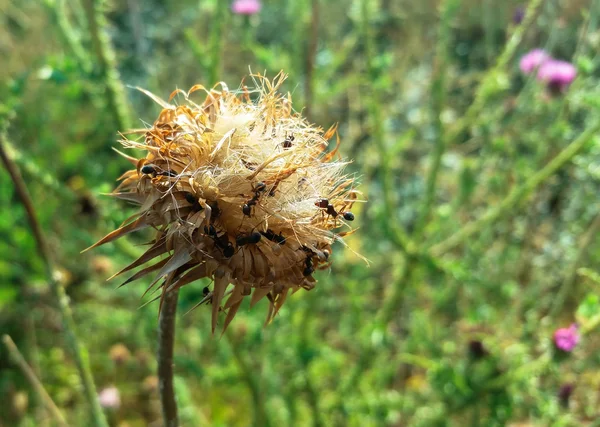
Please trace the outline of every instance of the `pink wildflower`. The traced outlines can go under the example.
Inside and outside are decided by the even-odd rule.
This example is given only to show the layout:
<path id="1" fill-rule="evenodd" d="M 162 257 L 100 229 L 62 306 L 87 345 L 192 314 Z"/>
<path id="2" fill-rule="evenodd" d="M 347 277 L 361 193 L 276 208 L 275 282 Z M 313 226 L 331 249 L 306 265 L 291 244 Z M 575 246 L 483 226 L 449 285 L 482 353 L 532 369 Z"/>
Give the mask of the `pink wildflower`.
<path id="1" fill-rule="evenodd" d="M 576 68 L 570 62 L 551 59 L 544 62 L 539 68 L 537 75 L 538 80 L 545 82 L 549 88 L 560 91 L 564 91 L 574 80 L 577 74 Z"/>
<path id="2" fill-rule="evenodd" d="M 554 339 L 555 346 L 559 349 L 565 352 L 571 352 L 575 348 L 578 343 L 580 338 L 577 325 L 572 323 L 569 328 L 560 328 L 556 330 L 553 337 Z"/>
<path id="3" fill-rule="evenodd" d="M 261 8 L 261 4 L 259 0 L 235 0 L 231 7 L 233 12 L 237 14 L 244 15 L 251 15 L 255 14 L 259 12 Z"/>
<path id="4" fill-rule="evenodd" d="M 530 74 L 541 66 L 547 61 L 551 59 L 550 55 L 542 49 L 534 49 L 526 54 L 521 58 L 519 66 L 521 71 L 525 74 Z"/>

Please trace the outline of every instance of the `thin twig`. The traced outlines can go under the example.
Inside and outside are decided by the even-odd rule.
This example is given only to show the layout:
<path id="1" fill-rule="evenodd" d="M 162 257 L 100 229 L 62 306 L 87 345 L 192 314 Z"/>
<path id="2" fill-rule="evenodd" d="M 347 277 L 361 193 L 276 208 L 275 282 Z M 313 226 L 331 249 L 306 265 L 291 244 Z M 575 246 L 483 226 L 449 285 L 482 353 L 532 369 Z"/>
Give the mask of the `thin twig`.
<path id="1" fill-rule="evenodd" d="M 19 368 L 36 392 L 41 398 L 58 423 L 64 427 L 69 427 L 63 415 L 50 396 L 46 391 L 31 367 L 30 367 L 10 336 L 4 334 L 3 341 L 12 360 Z"/>
<path id="2" fill-rule="evenodd" d="M 179 291 L 176 289 L 166 293 L 164 297 L 159 319 L 158 354 L 157 352 L 158 364 L 159 392 L 163 413 L 164 427 L 176 427 L 179 425 L 178 418 L 178 413 L 173 380 L 173 359 L 175 334 L 176 314 L 178 295 Z"/>
<path id="3" fill-rule="evenodd" d="M 518 204 L 524 200 L 541 184 L 577 155 L 590 141 L 600 129 L 600 121 L 592 125 L 544 167 L 525 182 L 511 191 L 507 197 L 497 205 L 488 209 L 481 217 L 467 225 L 443 241 L 431 247 L 429 253 L 435 257 L 438 257 L 465 242 L 468 238 L 482 230 L 483 228 L 499 219 L 509 212 L 516 208 Z"/>
<path id="4" fill-rule="evenodd" d="M 12 180 L 17 194 L 26 211 L 26 215 L 33 233 L 39 254 L 44 263 L 45 271 L 50 288 L 59 310 L 61 316 L 67 344 L 72 354 L 83 386 L 84 392 L 90 406 L 93 423 L 96 427 L 107 427 L 108 425 L 99 402 L 89 362 L 87 350 L 80 342 L 78 338 L 68 298 L 64 289 L 54 276 L 54 267 L 53 258 L 49 250 L 45 237 L 39 224 L 33 204 L 19 170 L 14 162 L 7 154 L 4 148 L 5 135 L 1 133 L 0 138 L 0 157 Z"/>

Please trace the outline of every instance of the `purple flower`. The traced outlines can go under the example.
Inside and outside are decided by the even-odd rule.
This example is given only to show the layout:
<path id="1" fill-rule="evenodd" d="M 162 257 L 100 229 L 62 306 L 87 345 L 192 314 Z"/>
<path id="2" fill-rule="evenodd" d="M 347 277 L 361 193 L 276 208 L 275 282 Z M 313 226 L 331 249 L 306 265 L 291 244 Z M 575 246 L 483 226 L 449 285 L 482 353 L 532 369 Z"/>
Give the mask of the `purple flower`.
<path id="1" fill-rule="evenodd" d="M 578 331 L 578 326 L 574 323 L 568 328 L 560 328 L 556 330 L 553 337 L 556 348 L 565 352 L 571 352 L 575 348 L 579 341 L 580 337 Z"/>
<path id="2" fill-rule="evenodd" d="M 232 5 L 231 8 L 234 13 L 242 15 L 251 15 L 255 14 L 259 12 L 261 8 L 261 4 L 259 0 L 235 0 Z"/>
<path id="3" fill-rule="evenodd" d="M 108 387 L 99 392 L 99 400 L 100 404 L 103 408 L 110 409 L 116 409 L 120 407 L 120 394 L 118 388 L 114 387 Z"/>
<path id="4" fill-rule="evenodd" d="M 529 74 L 531 73 L 540 67 L 546 62 L 552 59 L 548 53 L 541 49 L 534 49 L 526 54 L 521 58 L 519 66 L 521 71 L 525 74 Z"/>
<path id="5" fill-rule="evenodd" d="M 537 75 L 538 80 L 545 82 L 550 89 L 563 92 L 573 81 L 577 74 L 576 68 L 570 63 L 565 61 L 549 59 L 540 65 Z"/>

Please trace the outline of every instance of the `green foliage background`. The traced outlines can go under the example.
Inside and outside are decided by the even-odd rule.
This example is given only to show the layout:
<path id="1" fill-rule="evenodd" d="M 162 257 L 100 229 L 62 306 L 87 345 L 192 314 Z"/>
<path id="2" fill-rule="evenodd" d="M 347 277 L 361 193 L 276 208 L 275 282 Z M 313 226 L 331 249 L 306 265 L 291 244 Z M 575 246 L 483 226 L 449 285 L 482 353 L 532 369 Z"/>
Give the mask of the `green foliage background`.
<path id="1" fill-rule="evenodd" d="M 264 1 L 260 14 L 250 17 L 232 15 L 229 2 L 213 0 L 103 2 L 99 0 L 0 0 L 0 120 L 6 128 L 4 146 L 20 167 L 57 262 L 56 276 L 69 293 L 79 335 L 88 350 L 98 390 L 115 385 L 122 395 L 120 408 L 105 410 L 112 426 L 161 425 L 155 371 L 157 304 L 140 307 L 147 282 L 120 288 L 104 279 L 137 257 L 144 234 L 80 255 L 81 251 L 133 213 L 130 207 L 101 196 L 129 166 L 113 152 L 120 131 L 154 121 L 160 108 L 131 87 L 141 86 L 164 98 L 174 89 L 225 82 L 233 89 L 250 70 L 273 76 L 282 69 L 290 74 L 285 89 L 293 93 L 295 108 L 323 127 L 339 122 L 343 157 L 351 158 L 369 202 L 355 212 L 360 230 L 347 239 L 351 250 L 338 247 L 330 271 L 319 272 L 316 290 L 294 294 L 271 326 L 263 329 L 266 301 L 251 311 L 243 308 L 223 338 L 210 336 L 209 311 L 201 308 L 183 316 L 202 295 L 203 282 L 189 285 L 181 293 L 176 346 L 176 381 L 182 426 L 293 426 L 600 425 L 600 340 L 595 329 L 600 322 L 600 200 L 600 101 L 600 3 L 594 0 L 534 0 L 521 26 L 511 20 L 519 2 L 486 0 L 326 0 Z M 89 412 L 71 356 L 66 350 L 62 327 L 25 214 L 6 171 L 0 172 L 0 331 L 13 338 L 71 425 L 90 426 Z M 0 357 L 0 426 L 54 425 L 32 389 L 2 347 Z M 578 66 L 578 77 L 566 93 L 552 96 L 537 80 L 519 74 L 519 56 L 538 46 Z M 571 354 L 557 355 L 551 340 L 554 330 L 578 321 L 583 340 Z M 561 385 L 576 385 L 568 406 L 557 397 Z M 351 252 L 359 252 L 371 261 L 368 266 Z"/>

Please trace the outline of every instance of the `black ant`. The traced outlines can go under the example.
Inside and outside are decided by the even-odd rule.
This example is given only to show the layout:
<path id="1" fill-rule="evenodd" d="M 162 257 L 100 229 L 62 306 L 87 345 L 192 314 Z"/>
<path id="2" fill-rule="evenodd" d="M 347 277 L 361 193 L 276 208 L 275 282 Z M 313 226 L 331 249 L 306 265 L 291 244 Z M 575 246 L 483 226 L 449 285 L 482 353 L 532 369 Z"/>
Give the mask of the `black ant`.
<path id="1" fill-rule="evenodd" d="M 289 136 L 285 138 L 285 139 L 281 144 L 284 149 L 288 149 L 292 147 L 293 146 L 293 142 L 295 138 L 293 134 Z"/>
<path id="2" fill-rule="evenodd" d="M 343 212 L 343 218 L 348 221 L 353 221 L 355 217 L 353 213 L 349 211 L 345 211 L 347 212 Z"/>
<path id="3" fill-rule="evenodd" d="M 243 246 L 249 244 L 255 244 L 259 242 L 261 238 L 261 233 L 255 231 L 247 235 L 238 235 L 236 238 L 236 242 L 237 246 Z"/>
<path id="4" fill-rule="evenodd" d="M 218 205 L 217 201 L 208 201 L 207 204 L 210 207 L 211 211 L 211 217 L 210 221 L 211 223 L 221 215 L 221 210 Z"/>
<path id="5" fill-rule="evenodd" d="M 353 213 L 349 211 L 343 212 L 337 212 L 332 204 L 329 203 L 328 199 L 321 198 L 314 205 L 322 209 L 326 209 L 327 214 L 335 218 L 340 214 L 342 214 L 343 218 L 348 221 L 353 221 L 355 217 Z"/>
<path id="6" fill-rule="evenodd" d="M 305 265 L 306 265 L 305 269 L 303 270 L 303 274 L 304 276 L 308 276 L 312 274 L 315 271 L 313 267 L 312 259 L 312 255 L 308 255 L 305 261 Z"/>
<path id="7" fill-rule="evenodd" d="M 184 196 L 187 202 L 191 204 L 192 209 L 197 212 L 201 211 L 203 209 L 198 200 L 192 193 L 188 192 L 186 192 Z"/>
<path id="8" fill-rule="evenodd" d="M 301 250 L 307 254 L 305 261 L 305 267 L 303 271 L 303 276 L 308 276 L 312 274 L 315 270 L 314 271 L 313 263 L 312 259 L 315 254 L 311 249 L 304 245 L 301 245 Z"/>
<path id="9" fill-rule="evenodd" d="M 315 206 L 316 206 L 323 209 L 327 209 L 329 205 L 329 203 L 328 199 L 322 198 L 320 199 L 318 199 L 316 203 L 315 201 Z"/>
<path id="10" fill-rule="evenodd" d="M 150 164 L 146 164 L 140 170 L 143 174 L 155 176 L 167 176 L 174 177 L 178 176 L 177 173 L 171 171 L 167 171 L 159 170 L 160 168 L 159 169 L 156 165 Z"/>
<path id="11" fill-rule="evenodd" d="M 261 193 L 266 190 L 266 184 L 260 180 L 253 189 L 255 195 L 245 203 L 242 207 L 242 211 L 245 216 L 251 216 L 252 210 L 252 206 L 256 205 L 260 197 Z"/>
<path id="12" fill-rule="evenodd" d="M 148 164 L 146 164 L 141 168 L 141 172 L 144 174 L 155 174 L 156 172 L 154 165 Z"/>
<path id="13" fill-rule="evenodd" d="M 216 246 L 220 248 L 223 252 L 223 254 L 226 258 L 230 258 L 235 254 L 235 250 L 228 237 L 226 232 L 219 236 L 214 226 L 210 225 L 204 227 L 205 233 L 212 238 Z"/>
<path id="14" fill-rule="evenodd" d="M 271 229 L 267 229 L 267 231 L 265 232 L 261 232 L 262 235 L 269 240 L 279 244 L 281 245 L 285 244 L 286 240 L 286 238 L 279 233 L 280 234 L 275 234 Z"/>

